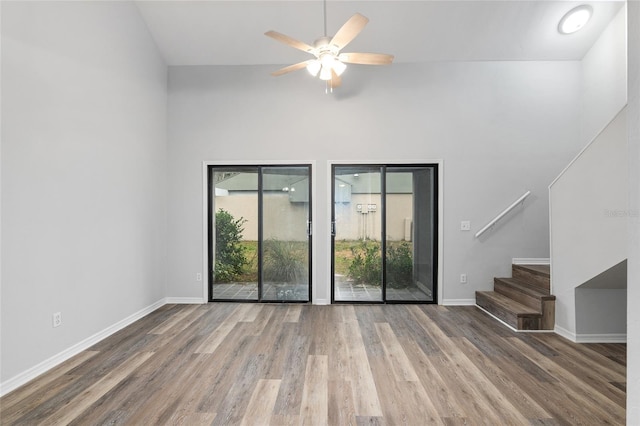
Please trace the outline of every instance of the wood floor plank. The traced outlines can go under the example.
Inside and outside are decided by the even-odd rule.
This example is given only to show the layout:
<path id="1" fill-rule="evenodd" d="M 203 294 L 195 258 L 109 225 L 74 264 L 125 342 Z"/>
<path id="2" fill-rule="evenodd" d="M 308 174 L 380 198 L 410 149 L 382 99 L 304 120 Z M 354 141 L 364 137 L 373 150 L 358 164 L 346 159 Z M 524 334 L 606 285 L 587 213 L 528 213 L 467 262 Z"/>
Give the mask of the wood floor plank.
<path id="1" fill-rule="evenodd" d="M 530 350 L 528 346 L 520 340 L 515 338 L 505 338 L 512 344 L 522 350 L 524 354 L 543 368 L 562 380 L 560 381 L 566 390 L 568 398 L 574 398 L 581 402 L 580 404 L 585 406 L 585 411 L 591 412 L 595 418 L 604 419 L 614 424 L 621 424 L 625 422 L 625 409 L 604 396 L 600 387 L 594 388 L 580 378 L 573 375 L 571 373 L 559 366 L 552 360 Z"/>
<path id="2" fill-rule="evenodd" d="M 450 388 L 450 384 L 447 384 L 438 370 L 431 362 L 429 356 L 423 352 L 421 346 L 411 339 L 405 337 L 400 340 L 404 350 L 411 361 L 413 366 L 420 381 L 423 385 L 439 416 L 451 422 L 456 418 L 464 419 L 464 411 Z"/>
<path id="3" fill-rule="evenodd" d="M 352 376 L 351 366 L 352 362 L 348 348 L 349 344 L 348 338 L 347 323 L 343 322 L 337 322 L 329 325 L 330 330 L 329 365 L 329 378 L 334 381 L 349 380 Z M 354 327 L 358 324 L 354 321 L 350 322 Z"/>
<path id="4" fill-rule="evenodd" d="M 190 305 L 184 309 L 180 310 L 166 320 L 148 333 L 151 334 L 162 334 L 166 332 L 177 325 L 179 325 L 180 329 L 184 329 L 184 324 L 182 320 L 187 317 L 193 312 L 198 309 L 198 305 Z"/>
<path id="5" fill-rule="evenodd" d="M 73 375 L 67 375 L 68 372 L 98 354 L 98 351 L 84 351 L 65 362 L 55 367 L 45 374 L 41 375 L 15 391 L 2 398 L 2 410 L 11 410 L 16 404 L 20 405 L 15 411 L 14 416 L 20 416 L 36 407 L 61 389 L 70 381 L 74 380 Z M 1 412 L 0 417 L 5 420 Z"/>
<path id="6" fill-rule="evenodd" d="M 246 305 L 238 304 L 235 310 L 217 327 L 213 333 L 205 339 L 195 351 L 197 353 L 213 353 L 236 325 L 237 323 L 242 321 L 247 322 L 247 318 L 255 318 L 256 314 L 250 314 L 248 309 L 251 305 Z"/>
<path id="7" fill-rule="evenodd" d="M 302 310 L 302 305 L 290 305 L 287 307 L 287 311 L 284 320 L 284 322 L 291 322 L 295 323 L 299 322 L 300 314 Z"/>
<path id="8" fill-rule="evenodd" d="M 270 418 L 272 414 L 280 387 L 281 380 L 270 380 L 260 379 L 257 384 L 252 394 L 241 422 L 241 426 L 250 426 L 264 424 L 266 419 Z"/>
<path id="9" fill-rule="evenodd" d="M 86 389 L 83 393 L 79 395 L 67 406 L 62 407 L 44 420 L 44 423 L 51 425 L 64 425 L 68 424 L 96 401 L 113 388 L 117 384 L 124 379 L 137 368 L 154 355 L 153 353 L 147 352 L 137 354 L 111 373 L 101 379 L 93 385 Z"/>
<path id="10" fill-rule="evenodd" d="M 391 327 L 388 323 L 376 323 L 375 327 L 382 343 L 385 355 L 384 359 L 386 360 L 388 365 L 398 381 L 418 381 L 418 378 L 412 365 L 399 342 Z"/>
<path id="11" fill-rule="evenodd" d="M 307 358 L 309 354 L 310 342 L 310 337 L 305 335 L 298 335 L 293 337 L 289 348 L 284 355 L 286 367 L 283 372 L 281 387 L 274 409 L 274 416 L 284 416 L 283 419 L 288 418 L 299 418 L 301 401 L 305 375 Z"/>
<path id="12" fill-rule="evenodd" d="M 618 344 L 574 344 L 552 333 L 514 333 L 473 306 L 449 307 L 429 305 L 312 305 L 213 303 L 206 305 L 166 305 L 93 346 L 86 351 L 0 399 L 0 425 L 32 425 L 67 424 L 71 426 L 171 424 L 264 425 L 413 425 L 434 424 L 457 425 L 524 425 L 625 424 L 627 346 Z"/>
<path id="13" fill-rule="evenodd" d="M 517 409 L 520 413 L 530 421 L 542 419 L 547 419 L 552 416 L 507 376 L 498 364 L 502 362 L 502 358 L 491 358 L 487 356 L 474 345 L 465 338 L 455 338 L 454 341 L 474 364 L 493 384 Z"/>
<path id="14" fill-rule="evenodd" d="M 300 413 L 300 421 L 302 425 L 328 425 L 328 356 L 324 355 L 309 355 L 306 368 Z"/>
<path id="15" fill-rule="evenodd" d="M 328 393 L 328 425 L 354 425 L 357 421 L 355 410 L 353 394 L 353 389 L 350 381 L 344 380 L 330 380 L 328 387 L 329 392 Z"/>
<path id="16" fill-rule="evenodd" d="M 379 397 L 385 422 L 394 425 L 398 424 L 413 425 L 423 424 L 436 425 L 443 423 L 435 407 L 419 382 L 399 381 L 389 367 L 389 362 L 383 358 L 376 357 L 371 360 L 371 366 L 376 382 L 381 390 Z"/>
<path id="17" fill-rule="evenodd" d="M 374 380 L 362 335 L 359 322 L 345 322 L 346 341 L 349 343 L 346 348 L 350 364 L 351 377 L 349 378 L 352 383 L 354 394 L 354 403 L 357 416 L 379 417 L 382 416 L 382 410 L 378 396 L 378 391 Z"/>
<path id="18" fill-rule="evenodd" d="M 618 362 L 608 357 L 593 351 L 582 345 L 571 342 L 565 339 L 559 339 L 547 333 L 535 334 L 535 339 L 543 342 L 565 356 L 574 360 L 576 365 L 580 365 L 594 372 L 597 372 L 603 379 L 614 381 L 625 381 L 626 377 L 626 367 Z"/>

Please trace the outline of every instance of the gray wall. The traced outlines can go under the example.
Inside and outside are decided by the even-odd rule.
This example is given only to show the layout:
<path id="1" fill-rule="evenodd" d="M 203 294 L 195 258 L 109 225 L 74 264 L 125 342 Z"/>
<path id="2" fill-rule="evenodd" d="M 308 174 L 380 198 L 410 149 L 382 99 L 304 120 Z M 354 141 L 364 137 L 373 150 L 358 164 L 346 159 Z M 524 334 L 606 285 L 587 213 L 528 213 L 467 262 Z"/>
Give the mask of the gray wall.
<path id="1" fill-rule="evenodd" d="M 278 78 L 269 75 L 277 66 L 231 67 L 169 67 L 169 239 L 168 295 L 176 297 L 202 297 L 202 283 L 195 280 L 196 273 L 203 271 L 202 161 L 316 161 L 314 258 L 317 273 L 314 278 L 315 302 L 329 301 L 329 275 L 328 160 L 365 160 L 378 161 L 444 159 L 444 301 L 473 301 L 475 290 L 491 289 L 493 276 L 509 276 L 512 257 L 549 257 L 547 186 L 579 150 L 580 62 L 475 62 L 471 63 L 396 64 L 389 67 L 352 67 L 344 74 L 344 86 L 332 95 L 325 95 L 323 86 L 302 71 Z M 521 207 L 481 239 L 473 239 L 473 234 L 529 188 L 534 193 Z M 472 232 L 460 232 L 460 220 L 471 220 Z M 459 284 L 459 273 L 468 273 L 468 284 Z"/>
<path id="2" fill-rule="evenodd" d="M 2 233 L 1 378 L 3 382 L 164 298 L 166 247 L 166 68 L 133 3 L 121 2 L 2 2 Z M 62 312 L 63 325 L 52 328 L 52 313 Z"/>
<path id="3" fill-rule="evenodd" d="M 603 139 L 583 152 L 581 156 L 551 188 L 552 209 L 552 292 L 557 295 L 556 308 L 556 330 L 569 338 L 580 340 L 577 329 L 581 329 L 583 334 L 600 334 L 584 324 L 578 328 L 576 324 L 576 287 L 626 258 L 626 217 L 617 217 L 615 212 L 626 211 L 628 171 L 624 165 L 626 155 L 625 122 L 627 114 L 623 113 L 616 122 L 618 126 L 602 131 L 625 105 L 627 101 L 626 8 L 621 9 L 582 61 L 582 92 L 580 122 L 581 143 L 586 147 L 596 136 Z M 598 296 L 624 302 L 619 290 L 610 290 L 609 297 L 603 292 L 582 292 L 581 297 L 581 306 L 593 305 L 598 301 L 585 302 L 589 296 Z M 597 318 L 611 321 L 607 329 L 617 329 L 614 334 L 624 334 L 624 325 L 614 317 L 600 311 L 592 314 Z"/>
<path id="4" fill-rule="evenodd" d="M 627 341 L 627 356 L 628 360 L 627 369 L 627 421 L 629 425 L 640 424 L 640 358 L 640 310 L 635 305 L 640 299 L 640 243 L 640 214 L 629 217 L 628 261 L 627 265 L 628 281 L 628 291 L 627 326 L 628 330 Z M 633 212 L 640 212 L 640 2 L 630 1 L 628 5 L 627 29 L 628 33 L 628 106 L 629 118 L 628 122 L 629 152 L 629 209 Z"/>
<path id="5" fill-rule="evenodd" d="M 575 341 L 587 337 L 578 335 L 601 334 L 596 326 L 592 332 L 588 324 L 607 323 L 603 327 L 618 335 L 626 333 L 625 321 L 619 321 L 616 314 L 623 314 L 627 301 L 620 298 L 619 291 L 610 290 L 612 294 L 606 297 L 607 289 L 600 292 L 585 291 L 580 294 L 580 303 L 584 308 L 609 299 L 623 302 L 616 308 L 609 304 L 613 311 L 609 314 L 604 310 L 592 311 L 593 320 L 584 322 L 585 316 L 581 315 L 582 325 L 577 322 L 578 293 L 577 288 L 627 258 L 627 222 L 628 176 L 626 164 L 627 152 L 627 112 L 624 108 L 616 117 L 580 155 L 550 187 L 551 251 L 552 292 L 556 297 L 556 331 Z M 616 288 L 626 287 L 626 274 L 618 276 L 620 282 Z M 587 302 L 589 296 L 597 296 L 604 300 Z"/>

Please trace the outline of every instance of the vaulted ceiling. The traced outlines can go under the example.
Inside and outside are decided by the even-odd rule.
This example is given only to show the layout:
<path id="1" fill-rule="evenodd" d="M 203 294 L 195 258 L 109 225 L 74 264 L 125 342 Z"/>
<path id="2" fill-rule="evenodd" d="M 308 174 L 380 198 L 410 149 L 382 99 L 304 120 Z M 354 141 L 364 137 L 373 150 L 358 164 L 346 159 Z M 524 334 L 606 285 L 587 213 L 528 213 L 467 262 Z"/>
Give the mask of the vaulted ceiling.
<path id="1" fill-rule="evenodd" d="M 558 21 L 569 9 L 586 2 L 542 0 L 462 1 L 454 0 L 428 1 L 355 1 L 329 0 L 326 7 L 328 35 L 332 35 L 354 13 L 358 12 L 370 18 L 369 25 L 344 51 L 380 52 L 394 54 L 396 63 L 443 61 L 545 60 L 580 60 L 623 5 L 623 1 L 587 1 L 594 9 L 593 17 L 584 29 L 572 35 L 562 35 L 557 30 Z M 306 53 L 287 47 L 263 35 L 266 30 L 275 30 L 310 44 L 323 34 L 323 4 L 322 0 L 252 1 L 237 0 L 231 1 L 147 1 L 136 1 L 141 14 L 167 63 L 171 65 L 228 65 L 287 64 L 309 59 Z"/>

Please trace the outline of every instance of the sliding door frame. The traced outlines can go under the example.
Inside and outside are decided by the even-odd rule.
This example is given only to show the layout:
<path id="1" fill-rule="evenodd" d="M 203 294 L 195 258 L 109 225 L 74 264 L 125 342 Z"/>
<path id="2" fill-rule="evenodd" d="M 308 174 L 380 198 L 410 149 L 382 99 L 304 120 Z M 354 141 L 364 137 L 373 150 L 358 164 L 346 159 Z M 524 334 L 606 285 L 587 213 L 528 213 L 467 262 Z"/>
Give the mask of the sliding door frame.
<path id="1" fill-rule="evenodd" d="M 333 216 L 333 170 L 334 166 L 385 166 L 389 167 L 398 166 L 423 165 L 434 165 L 437 169 L 437 196 L 436 200 L 437 204 L 437 208 L 435 212 L 437 216 L 437 225 L 435 229 L 436 233 L 435 238 L 437 239 L 435 248 L 437 257 L 436 264 L 436 300 L 427 303 L 432 303 L 443 304 L 443 228 L 444 216 L 443 211 L 444 207 L 443 186 L 443 181 L 444 167 L 442 159 L 415 159 L 413 160 L 330 160 L 327 163 L 327 193 L 330 199 L 327 205 L 326 216 L 330 223 Z M 327 259 L 329 259 L 329 277 L 333 272 L 333 240 L 332 233 L 328 232 L 326 237 L 327 247 Z M 329 289 L 330 295 L 330 299 L 334 300 L 333 285 L 331 284 Z M 382 302 L 366 302 L 369 303 L 406 303 L 404 302 L 384 301 Z M 359 302 L 346 302 L 334 301 L 333 303 L 343 303 L 356 304 Z M 332 284 L 335 277 L 330 277 Z M 328 227 L 331 229 L 331 222 Z"/>
<path id="2" fill-rule="evenodd" d="M 203 254 L 202 263 L 202 272 L 197 274 L 196 279 L 202 279 L 202 296 L 201 303 L 209 303 L 209 264 L 211 256 L 209 242 L 211 229 L 209 221 L 210 205 L 209 180 L 209 166 L 226 167 L 240 167 L 244 166 L 251 167 L 288 166 L 309 166 L 311 183 L 310 194 L 310 200 L 314 200 L 316 196 L 316 164 L 315 160 L 278 161 L 270 160 L 262 160 L 260 161 L 253 160 L 249 161 L 203 161 L 202 166 L 202 239 Z M 312 253 L 316 252 L 316 246 L 317 238 L 312 238 L 315 234 L 316 221 L 314 215 L 315 207 L 312 201 L 309 210 L 309 216 L 311 221 L 310 244 L 310 259 L 309 284 L 311 292 L 309 295 L 309 303 L 313 303 L 316 297 L 316 286 L 313 282 L 316 276 L 316 270 L 317 266 L 311 257 Z"/>

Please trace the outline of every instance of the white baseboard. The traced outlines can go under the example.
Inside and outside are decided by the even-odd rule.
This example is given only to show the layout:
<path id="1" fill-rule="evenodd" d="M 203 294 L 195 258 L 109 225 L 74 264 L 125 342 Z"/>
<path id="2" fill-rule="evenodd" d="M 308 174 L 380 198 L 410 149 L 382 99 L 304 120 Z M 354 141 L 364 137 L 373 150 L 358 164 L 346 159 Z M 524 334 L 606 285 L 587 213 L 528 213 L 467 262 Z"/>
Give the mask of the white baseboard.
<path id="1" fill-rule="evenodd" d="M 316 298 L 313 302 L 314 305 L 329 305 L 331 304 L 331 300 L 329 299 L 320 299 Z"/>
<path id="2" fill-rule="evenodd" d="M 58 365 L 92 346 L 100 341 L 149 314 L 162 306 L 166 304 L 166 299 L 161 299 L 120 321 L 68 348 L 57 354 L 0 384 L 0 397 L 25 384 L 33 379 Z"/>
<path id="3" fill-rule="evenodd" d="M 627 343 L 627 333 L 588 334 L 579 334 L 571 332 L 557 325 L 556 324 L 554 331 L 563 337 L 575 343 Z"/>
<path id="4" fill-rule="evenodd" d="M 550 258 L 513 258 L 512 260 L 512 264 L 517 265 L 550 265 Z"/>
<path id="5" fill-rule="evenodd" d="M 200 297 L 168 297 L 166 298 L 165 299 L 165 304 L 205 304 L 208 302 L 207 301 Z"/>
<path id="6" fill-rule="evenodd" d="M 441 305 L 446 306 L 472 306 L 476 304 L 476 300 L 474 299 L 443 299 Z"/>

